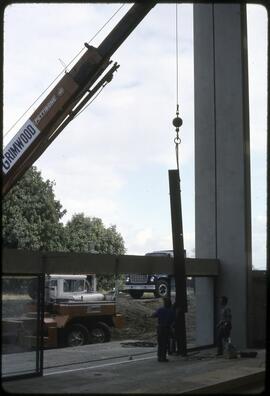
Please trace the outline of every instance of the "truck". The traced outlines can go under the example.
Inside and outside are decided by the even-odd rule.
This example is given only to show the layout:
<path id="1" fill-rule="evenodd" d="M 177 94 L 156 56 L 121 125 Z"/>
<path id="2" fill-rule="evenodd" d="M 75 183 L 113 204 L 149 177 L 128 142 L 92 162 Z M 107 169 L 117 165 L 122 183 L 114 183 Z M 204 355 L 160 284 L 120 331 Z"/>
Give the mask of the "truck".
<path id="1" fill-rule="evenodd" d="M 124 290 L 128 292 L 131 297 L 135 299 L 140 299 L 145 292 L 149 292 L 153 293 L 156 298 L 165 297 L 169 296 L 170 279 L 168 274 L 163 273 L 161 274 L 126 274 L 126 277 Z M 166 256 L 173 257 L 173 250 L 163 250 L 159 251 L 150 252 L 145 254 L 147 256 Z"/>
<path id="2" fill-rule="evenodd" d="M 45 281 L 44 313 L 43 326 L 43 338 L 44 348 L 50 348 L 67 346 L 72 347 L 80 346 L 90 343 L 102 343 L 110 341 L 111 337 L 111 328 L 122 328 L 124 325 L 124 319 L 122 314 L 116 312 L 115 292 L 101 293 L 97 292 L 96 287 L 96 278 L 95 274 L 85 275 L 71 275 L 55 274 L 53 275 L 47 275 Z M 37 292 L 36 283 L 33 282 L 28 285 L 29 302 L 24 305 L 24 311 L 21 316 L 2 318 L 2 332 L 4 343 L 14 343 L 20 346 L 34 347 L 37 339 L 36 335 L 37 297 Z"/>
<path id="3" fill-rule="evenodd" d="M 152 275 L 146 274 L 127 274 L 126 276 L 125 289 L 129 294 L 132 298 L 137 299 L 141 298 L 145 292 L 149 292 L 153 293 L 156 298 L 167 297 L 169 292 L 169 278 L 167 274 L 150 274 Z"/>
<path id="4" fill-rule="evenodd" d="M 130 296 L 135 299 L 140 299 L 145 292 L 153 293 L 155 298 L 168 297 L 170 292 L 170 288 L 174 288 L 174 278 L 165 273 L 160 274 L 126 274 L 126 278 L 125 283 L 124 290 L 129 293 Z M 166 256 L 173 257 L 173 250 L 161 250 L 159 251 L 150 252 L 145 254 L 147 256 Z M 186 257 L 186 252 L 184 249 L 184 254 Z M 187 279 L 190 281 L 192 279 Z"/>

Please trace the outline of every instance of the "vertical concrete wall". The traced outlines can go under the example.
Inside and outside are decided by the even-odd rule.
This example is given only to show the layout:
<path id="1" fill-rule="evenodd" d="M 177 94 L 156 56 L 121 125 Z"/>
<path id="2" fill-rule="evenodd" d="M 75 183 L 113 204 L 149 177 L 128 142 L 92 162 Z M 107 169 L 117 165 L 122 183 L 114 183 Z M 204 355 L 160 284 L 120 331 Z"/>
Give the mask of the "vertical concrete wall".
<path id="1" fill-rule="evenodd" d="M 248 299 L 251 265 L 251 219 L 250 194 L 248 90 L 246 25 L 245 6 L 238 4 L 194 4 L 194 50 L 195 94 L 195 230 L 196 258 L 219 258 L 221 265 L 221 274 L 217 283 L 217 297 L 227 294 L 232 309 L 233 319 L 232 339 L 238 348 L 247 346 L 249 337 L 248 328 L 249 312 Z M 198 332 L 210 331 L 200 319 L 206 302 L 202 297 L 198 303 Z"/>
<path id="2" fill-rule="evenodd" d="M 195 280 L 195 287 L 196 309 L 196 340 L 195 342 L 196 346 L 200 346 L 211 345 L 214 343 L 214 285 L 214 279 L 210 277 L 196 277 Z"/>

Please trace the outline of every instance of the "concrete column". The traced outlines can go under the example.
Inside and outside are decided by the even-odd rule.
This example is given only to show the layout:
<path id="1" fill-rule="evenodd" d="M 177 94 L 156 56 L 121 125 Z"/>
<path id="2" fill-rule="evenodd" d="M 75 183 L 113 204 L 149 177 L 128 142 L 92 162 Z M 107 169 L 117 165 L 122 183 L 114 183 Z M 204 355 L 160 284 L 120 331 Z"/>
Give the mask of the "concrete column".
<path id="1" fill-rule="evenodd" d="M 248 331 L 249 311 L 248 298 L 251 270 L 251 225 L 250 180 L 249 126 L 248 99 L 247 46 L 245 6 L 240 4 L 196 4 L 194 8 L 194 56 L 195 88 L 195 239 L 197 258 L 218 258 L 221 263 L 221 274 L 217 283 L 217 296 L 227 295 L 232 309 L 233 321 L 232 338 L 237 347 L 242 348 L 247 346 L 250 335 Z M 200 299 L 197 307 L 199 332 L 204 326 L 200 319 L 207 299 Z"/>
<path id="2" fill-rule="evenodd" d="M 196 340 L 195 342 L 196 346 L 203 346 L 210 345 L 214 344 L 214 285 L 214 279 L 210 277 L 196 277 L 195 280 L 195 287 L 196 309 Z"/>

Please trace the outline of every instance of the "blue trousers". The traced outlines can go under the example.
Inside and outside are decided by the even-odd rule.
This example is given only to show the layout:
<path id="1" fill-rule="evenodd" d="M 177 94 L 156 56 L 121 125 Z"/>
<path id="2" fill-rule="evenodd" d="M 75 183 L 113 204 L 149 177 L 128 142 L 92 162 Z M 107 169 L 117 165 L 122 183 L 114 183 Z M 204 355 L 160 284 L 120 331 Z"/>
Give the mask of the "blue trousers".
<path id="1" fill-rule="evenodd" d="M 158 360 L 161 361 L 166 359 L 167 349 L 169 340 L 170 332 L 170 327 L 166 326 L 158 326 L 157 328 L 157 332 L 158 350 Z"/>

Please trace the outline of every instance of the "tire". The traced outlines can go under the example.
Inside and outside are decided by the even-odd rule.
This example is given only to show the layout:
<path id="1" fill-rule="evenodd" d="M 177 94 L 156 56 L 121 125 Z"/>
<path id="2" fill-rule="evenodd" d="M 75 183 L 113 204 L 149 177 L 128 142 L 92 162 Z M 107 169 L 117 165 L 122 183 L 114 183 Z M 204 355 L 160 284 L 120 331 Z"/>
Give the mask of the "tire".
<path id="1" fill-rule="evenodd" d="M 162 298 L 170 296 L 169 295 L 169 286 L 168 281 L 164 280 L 165 279 L 161 279 L 157 282 L 156 287 L 156 289 L 154 293 L 155 297 L 158 298 L 162 297 Z"/>
<path id="2" fill-rule="evenodd" d="M 129 293 L 131 297 L 135 299 L 139 299 L 143 296 L 144 292 L 139 290 L 130 290 Z"/>
<path id="3" fill-rule="evenodd" d="M 90 330 L 90 342 L 93 343 L 102 343 L 109 342 L 111 338 L 111 332 L 110 328 L 106 323 L 102 322 L 97 322 Z"/>
<path id="4" fill-rule="evenodd" d="M 66 329 L 66 344 L 68 347 L 72 347 L 81 346 L 86 344 L 89 343 L 89 333 L 88 328 L 81 324 L 74 324 L 69 326 Z"/>

